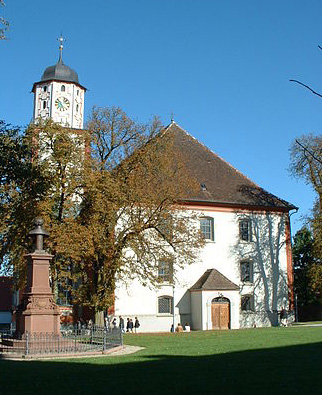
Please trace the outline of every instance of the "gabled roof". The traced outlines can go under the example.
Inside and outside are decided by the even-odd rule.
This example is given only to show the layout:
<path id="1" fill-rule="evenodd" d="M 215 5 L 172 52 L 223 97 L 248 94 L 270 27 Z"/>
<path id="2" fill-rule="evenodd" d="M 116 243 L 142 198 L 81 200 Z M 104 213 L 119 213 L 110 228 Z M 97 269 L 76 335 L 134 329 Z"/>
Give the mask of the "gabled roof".
<path id="1" fill-rule="evenodd" d="M 218 291 L 223 290 L 239 290 L 239 287 L 228 279 L 216 269 L 208 269 L 190 289 L 191 290 L 214 290 Z"/>
<path id="2" fill-rule="evenodd" d="M 285 211 L 297 208 L 295 206 L 264 190 L 237 170 L 232 166 L 190 135 L 173 121 L 166 129 L 166 133 L 170 133 L 174 135 L 175 146 L 181 153 L 188 169 L 189 173 L 197 180 L 200 185 L 200 190 L 193 196 L 187 196 L 184 200 L 190 202 L 207 203 L 234 206 L 246 206 L 281 209 Z"/>

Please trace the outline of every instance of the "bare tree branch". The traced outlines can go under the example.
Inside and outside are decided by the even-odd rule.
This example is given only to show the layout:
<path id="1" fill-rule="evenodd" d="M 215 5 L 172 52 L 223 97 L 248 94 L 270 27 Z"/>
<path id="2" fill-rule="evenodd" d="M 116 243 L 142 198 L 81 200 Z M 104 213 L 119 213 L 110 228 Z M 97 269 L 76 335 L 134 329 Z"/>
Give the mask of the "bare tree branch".
<path id="1" fill-rule="evenodd" d="M 294 82 L 306 88 L 314 94 L 322 98 L 322 94 L 319 93 L 315 91 L 311 88 L 303 83 L 299 81 L 291 79 L 291 80 L 288 81 L 293 82 Z"/>
<path id="2" fill-rule="evenodd" d="M 322 161 L 318 158 L 315 156 L 315 154 L 306 147 L 303 145 L 296 139 L 295 142 L 303 149 L 304 153 L 308 152 L 310 156 L 311 154 L 311 157 L 317 161 L 321 164 L 322 164 Z"/>

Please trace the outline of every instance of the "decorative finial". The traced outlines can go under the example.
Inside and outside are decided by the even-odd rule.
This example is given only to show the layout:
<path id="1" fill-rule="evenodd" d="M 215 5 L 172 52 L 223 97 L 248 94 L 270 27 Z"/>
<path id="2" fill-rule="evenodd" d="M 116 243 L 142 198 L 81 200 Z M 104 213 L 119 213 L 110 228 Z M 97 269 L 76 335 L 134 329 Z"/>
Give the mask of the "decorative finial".
<path id="1" fill-rule="evenodd" d="M 59 49 L 59 61 L 62 62 L 62 54 L 63 46 L 63 42 L 66 41 L 62 35 L 62 33 L 58 39 L 56 39 L 60 42 Z"/>
<path id="2" fill-rule="evenodd" d="M 174 114 L 175 113 L 171 112 L 171 123 L 175 122 L 174 121 Z"/>

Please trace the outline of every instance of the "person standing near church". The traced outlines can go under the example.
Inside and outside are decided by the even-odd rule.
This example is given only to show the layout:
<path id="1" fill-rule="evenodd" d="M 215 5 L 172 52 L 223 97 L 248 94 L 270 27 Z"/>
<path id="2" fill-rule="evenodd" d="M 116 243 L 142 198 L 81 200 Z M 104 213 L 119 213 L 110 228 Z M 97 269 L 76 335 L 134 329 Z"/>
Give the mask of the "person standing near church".
<path id="1" fill-rule="evenodd" d="M 122 333 L 123 331 L 124 333 L 124 320 L 121 315 L 119 318 L 119 327 Z"/>
<path id="2" fill-rule="evenodd" d="M 135 317 L 134 327 L 135 331 L 136 334 L 137 332 L 137 331 L 140 326 L 140 325 L 139 321 L 137 317 Z"/>
<path id="3" fill-rule="evenodd" d="M 129 332 L 133 333 L 133 328 L 134 326 L 133 321 L 131 318 L 129 321 Z"/>

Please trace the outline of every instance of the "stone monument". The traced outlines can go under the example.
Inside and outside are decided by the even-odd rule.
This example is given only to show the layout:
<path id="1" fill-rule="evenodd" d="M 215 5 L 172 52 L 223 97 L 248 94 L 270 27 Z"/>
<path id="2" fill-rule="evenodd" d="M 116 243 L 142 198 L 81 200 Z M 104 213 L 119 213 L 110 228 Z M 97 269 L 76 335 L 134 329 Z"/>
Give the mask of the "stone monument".
<path id="1" fill-rule="evenodd" d="M 26 255 L 27 261 L 27 284 L 22 297 L 22 302 L 18 307 L 16 312 L 17 320 L 17 333 L 21 335 L 26 332 L 31 333 L 50 333 L 58 335 L 60 332 L 60 314 L 58 306 L 54 303 L 54 296 L 50 287 L 49 280 L 49 272 L 50 262 L 53 256 L 49 254 L 44 250 L 43 243 L 44 238 L 50 236 L 43 228 L 43 219 L 37 218 L 34 223 L 35 228 L 28 233 L 33 239 L 33 252 Z"/>

